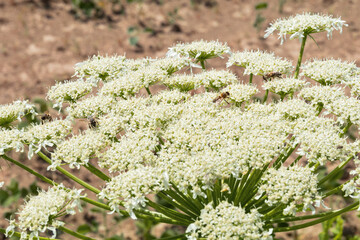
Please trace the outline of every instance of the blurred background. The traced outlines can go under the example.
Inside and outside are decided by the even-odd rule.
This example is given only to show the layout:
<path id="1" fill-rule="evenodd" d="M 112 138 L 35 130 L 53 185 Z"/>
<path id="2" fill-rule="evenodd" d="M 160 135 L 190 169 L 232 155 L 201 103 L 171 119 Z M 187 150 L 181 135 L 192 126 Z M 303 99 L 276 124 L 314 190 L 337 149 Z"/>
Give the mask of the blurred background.
<path id="1" fill-rule="evenodd" d="M 73 66 L 93 55 L 125 55 L 129 58 L 164 57 L 168 48 L 178 42 L 188 42 L 199 39 L 226 41 L 233 51 L 242 51 L 246 49 L 258 49 L 272 51 L 277 55 L 292 60 L 295 66 L 300 47 L 299 40 L 286 40 L 282 46 L 275 34 L 264 40 L 264 31 L 273 20 L 304 12 L 311 12 L 331 14 L 335 17 L 341 17 L 349 26 L 344 28 L 342 35 L 335 31 L 332 39 L 328 40 L 325 33 L 314 34 L 317 43 L 308 39 L 303 60 L 314 58 L 333 58 L 356 62 L 360 54 L 360 0 L 204 0 L 0 0 L 0 104 L 6 104 L 18 99 L 29 99 L 34 102 L 44 98 L 49 87 L 60 81 L 70 79 L 74 73 Z M 97 230 L 98 235 L 92 235 L 97 239 L 152 239 L 151 236 L 160 236 L 167 228 L 163 225 L 152 226 L 152 223 L 142 222 L 136 225 L 131 221 L 120 219 L 115 220 L 119 227 L 111 230 L 100 224 L 102 218 L 110 220 L 100 212 L 90 211 L 82 218 L 72 219 L 74 226 L 83 226 L 79 229 L 84 233 Z M 36 185 L 30 185 L 35 179 L 27 176 L 19 169 L 1 162 L 0 180 L 10 187 L 0 193 L 0 205 L 8 207 L 26 193 L 36 192 Z M 317 239 L 323 228 L 319 224 L 316 228 L 285 234 L 280 234 L 278 238 L 289 239 Z M 357 216 L 348 216 L 341 239 L 360 239 L 354 238 L 360 231 L 356 226 Z M 44 166 L 36 162 L 32 162 L 33 168 L 43 171 Z M 216 61 L 209 66 L 225 68 L 224 62 L 220 64 Z M 16 209 L 0 210 L 1 216 L 10 212 Z M 19 195 L 18 199 L 9 200 L 7 195 Z M 6 227 L 7 223 L 0 218 L 0 227 Z M 52 173 L 51 177 L 56 179 L 56 174 Z"/>

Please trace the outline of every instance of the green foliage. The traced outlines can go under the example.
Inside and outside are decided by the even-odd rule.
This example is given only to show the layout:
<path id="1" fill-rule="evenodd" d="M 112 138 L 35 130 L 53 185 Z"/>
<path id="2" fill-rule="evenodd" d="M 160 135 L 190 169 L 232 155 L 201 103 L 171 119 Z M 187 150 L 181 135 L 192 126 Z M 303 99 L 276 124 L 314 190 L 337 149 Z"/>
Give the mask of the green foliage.
<path id="1" fill-rule="evenodd" d="M 283 12 L 283 8 L 286 2 L 286 0 L 279 0 L 279 10 L 278 10 L 281 15 Z"/>
<path id="2" fill-rule="evenodd" d="M 265 18 L 263 17 L 261 12 L 257 12 L 255 22 L 254 20 L 253 27 L 257 29 L 258 33 L 261 30 L 263 22 L 265 21 Z M 266 2 L 262 2 L 255 5 L 255 9 L 256 11 L 260 11 L 266 9 L 267 9 L 268 5 Z"/>
<path id="3" fill-rule="evenodd" d="M 21 204 L 21 199 L 23 199 L 30 194 L 33 195 L 37 195 L 40 188 L 39 186 L 38 188 L 36 181 L 31 184 L 28 188 L 19 188 L 19 184 L 17 180 L 13 179 L 12 179 L 9 185 L 6 186 L 0 189 L 0 206 L 4 207 L 5 208 L 9 208 L 9 210 L 4 213 L 3 217 L 6 219 L 10 219 L 12 215 L 14 215 L 17 209 L 17 206 Z"/>
<path id="4" fill-rule="evenodd" d="M 341 240 L 343 232 L 343 229 L 344 221 L 341 216 L 337 216 L 339 217 L 333 218 L 331 219 L 322 223 L 323 229 L 321 233 L 319 235 L 319 240 L 326 240 L 330 239 L 337 240 Z"/>

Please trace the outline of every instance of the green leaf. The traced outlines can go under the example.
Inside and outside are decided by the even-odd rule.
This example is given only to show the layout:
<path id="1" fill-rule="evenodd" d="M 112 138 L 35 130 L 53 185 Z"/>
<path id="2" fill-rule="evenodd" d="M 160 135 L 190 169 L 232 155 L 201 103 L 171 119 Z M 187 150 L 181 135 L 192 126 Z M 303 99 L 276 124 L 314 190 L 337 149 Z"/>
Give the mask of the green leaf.
<path id="1" fill-rule="evenodd" d="M 32 195 L 38 195 L 38 190 L 39 192 L 40 187 L 38 187 L 36 182 L 34 182 L 29 186 L 29 190 Z"/>
<path id="2" fill-rule="evenodd" d="M 3 205 L 6 200 L 9 196 L 9 193 L 7 191 L 0 189 L 0 205 Z"/>
<path id="3" fill-rule="evenodd" d="M 109 238 L 104 239 L 106 240 L 125 240 L 125 239 L 123 235 L 119 236 L 120 235 L 115 235 Z"/>
<path id="4" fill-rule="evenodd" d="M 20 199 L 21 195 L 21 193 L 19 192 L 13 195 L 11 195 L 4 201 L 3 206 L 6 207 L 10 206 L 12 203 L 16 202 Z"/>
<path id="5" fill-rule="evenodd" d="M 77 229 L 77 233 L 78 232 L 81 234 L 85 234 L 91 231 L 91 227 L 87 224 L 82 224 L 84 225 L 80 225 Z"/>
<path id="6" fill-rule="evenodd" d="M 130 37 L 129 40 L 130 44 L 133 46 L 137 44 L 138 42 L 138 38 L 136 37 Z"/>
<path id="7" fill-rule="evenodd" d="M 15 179 L 12 179 L 10 184 L 6 187 L 7 190 L 11 192 L 11 194 L 15 194 L 19 192 L 18 183 Z"/>
<path id="8" fill-rule="evenodd" d="M 258 10 L 262 9 L 266 9 L 268 5 L 266 2 L 260 2 L 262 3 L 257 3 L 259 4 L 255 5 L 255 9 Z"/>
<path id="9" fill-rule="evenodd" d="M 26 188 L 22 188 L 20 191 L 20 194 L 22 198 L 25 198 L 29 193 L 29 192 Z"/>

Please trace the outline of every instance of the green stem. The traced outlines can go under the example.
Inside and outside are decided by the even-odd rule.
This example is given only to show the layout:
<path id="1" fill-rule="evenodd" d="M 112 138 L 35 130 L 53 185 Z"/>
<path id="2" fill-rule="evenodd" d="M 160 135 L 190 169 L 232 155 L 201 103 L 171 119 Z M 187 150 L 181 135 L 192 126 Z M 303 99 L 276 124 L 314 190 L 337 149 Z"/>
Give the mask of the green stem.
<path id="1" fill-rule="evenodd" d="M 333 213 L 319 219 L 302 224 L 297 225 L 288 227 L 282 227 L 274 228 L 274 232 L 284 232 L 301 229 L 304 228 L 315 225 L 317 224 L 328 220 L 342 214 L 343 213 L 353 210 L 353 209 L 358 207 L 359 203 L 358 201 L 342 209 L 331 212 Z"/>
<path id="2" fill-rule="evenodd" d="M 322 197 L 323 199 L 341 190 L 343 186 L 353 180 L 355 180 L 359 178 L 358 174 L 357 176 L 356 176 L 353 178 L 344 183 L 337 187 L 331 190 L 330 190 L 323 195 Z"/>
<path id="3" fill-rule="evenodd" d="M 251 72 L 250 74 L 249 83 L 251 86 L 253 78 L 253 74 Z"/>
<path id="4" fill-rule="evenodd" d="M 304 36 L 302 40 L 300 52 L 298 59 L 298 60 L 297 64 L 294 78 L 296 78 L 297 80 L 299 73 L 301 64 L 304 50 L 307 37 L 307 35 L 308 34 L 304 33 Z"/>
<path id="5" fill-rule="evenodd" d="M 18 166 L 22 168 L 26 171 L 30 173 L 47 183 L 54 186 L 56 186 L 59 184 L 54 181 L 50 179 L 43 176 L 37 172 L 31 169 L 19 162 L 5 155 L 2 155 L 1 157 L 8 161 L 13 163 Z M 100 208 L 111 211 L 112 209 L 107 205 L 96 201 L 86 197 L 82 197 L 81 200 L 82 200 Z M 120 213 L 124 215 L 128 216 L 128 213 L 124 210 L 120 210 Z"/>
<path id="6" fill-rule="evenodd" d="M 151 96 L 152 98 L 152 93 L 150 91 L 149 87 L 145 87 L 146 90 L 150 98 Z"/>
<path id="7" fill-rule="evenodd" d="M 88 164 L 84 166 L 84 167 L 97 176 L 101 179 L 105 181 L 109 181 L 112 179 L 100 170 L 96 168 L 96 167 L 89 163 Z"/>
<path id="8" fill-rule="evenodd" d="M 64 169 L 60 167 L 56 167 L 57 170 L 62 173 L 66 176 L 68 177 L 82 186 L 95 193 L 98 194 L 101 192 L 100 190 L 96 188 L 82 180 L 78 178 L 69 172 Z M 45 161 L 50 164 L 52 164 L 51 158 L 50 160 L 46 155 L 39 151 L 37 154 Z"/>
<path id="9" fill-rule="evenodd" d="M 205 63 L 205 61 L 204 60 L 200 60 L 200 63 L 203 70 L 204 72 L 206 70 Z"/>
<path id="10" fill-rule="evenodd" d="M 338 174 L 343 168 L 353 157 L 352 156 L 350 157 L 345 161 L 340 164 L 333 170 L 327 175 L 318 182 L 318 186 L 322 185 L 325 182 Z"/>
<path id="11" fill-rule="evenodd" d="M 18 166 L 22 168 L 26 171 L 32 174 L 40 179 L 45 182 L 50 184 L 51 185 L 56 186 L 57 184 L 57 183 L 50 179 L 45 177 L 37 172 L 33 170 L 21 163 L 5 155 L 1 155 L 1 157 L 8 161 L 13 163 Z"/>
<path id="12" fill-rule="evenodd" d="M 265 93 L 264 100 L 263 98 L 263 102 L 264 104 L 267 100 L 269 92 L 268 88 Z"/>
<path id="13" fill-rule="evenodd" d="M 348 121 L 347 125 L 345 126 L 342 132 L 341 134 L 340 132 L 340 137 L 342 137 L 347 133 L 349 129 L 352 125 L 351 121 Z"/>
<path id="14" fill-rule="evenodd" d="M 83 235 L 77 232 L 71 230 L 63 226 L 59 226 L 61 227 L 58 227 L 58 229 L 71 235 L 80 239 L 87 240 L 97 240 Z"/>

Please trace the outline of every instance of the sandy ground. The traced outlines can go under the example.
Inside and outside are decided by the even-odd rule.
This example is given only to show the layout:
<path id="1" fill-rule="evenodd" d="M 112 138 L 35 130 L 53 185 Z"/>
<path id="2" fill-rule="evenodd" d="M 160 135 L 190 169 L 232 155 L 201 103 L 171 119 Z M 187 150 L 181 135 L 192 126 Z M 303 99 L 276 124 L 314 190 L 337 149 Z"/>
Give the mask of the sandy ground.
<path id="1" fill-rule="evenodd" d="M 278 55 L 293 60 L 295 66 L 300 46 L 297 40 L 288 40 L 282 46 L 276 36 L 272 36 L 265 40 L 263 36 L 267 26 L 274 19 L 304 12 L 320 12 L 342 17 L 349 25 L 341 36 L 337 31 L 329 41 L 325 33 L 314 35 L 319 46 L 309 40 L 305 50 L 304 59 L 317 58 L 331 58 L 354 61 L 360 56 L 360 17 L 360 0 L 329 0 L 315 1 L 287 0 L 280 14 L 278 0 L 269 0 L 267 9 L 255 10 L 255 5 L 262 1 L 236 0 L 199 0 L 192 4 L 190 0 L 162 0 L 163 4 L 158 4 L 154 1 L 147 1 L 125 5 L 125 14 L 110 13 L 104 19 L 93 19 L 86 21 L 76 20 L 70 12 L 71 5 L 62 1 L 50 1 L 50 8 L 46 8 L 40 0 L 0 0 L 0 104 L 10 103 L 14 100 L 26 98 L 32 99 L 45 97 L 48 88 L 57 81 L 72 78 L 74 64 L 82 61 L 95 54 L 125 55 L 130 58 L 149 57 L 161 57 L 166 54 L 168 47 L 179 41 L 184 42 L 201 39 L 225 41 L 235 51 L 241 51 L 245 49 L 259 49 L 273 51 Z M 17 178 L 23 187 L 35 180 L 14 167 L 1 162 L 0 182 L 3 178 L 6 184 L 13 178 Z M 316 239 L 320 226 L 311 230 L 281 235 L 285 238 L 295 239 Z M 140 239 L 135 236 L 136 229 L 133 222 L 126 220 L 115 232 L 121 232 L 131 239 Z M 265 20 L 258 30 L 252 26 L 257 14 L 261 14 Z M 44 167 L 42 163 L 35 160 L 30 164 L 41 172 Z M 135 37 L 139 40 L 136 46 L 130 44 L 129 37 Z M 56 179 L 63 179 L 54 173 L 47 173 Z M 73 219 L 74 226 L 84 219 Z M 220 63 L 214 61 L 210 67 L 218 67 Z M 2 228 L 6 225 L 4 221 L 0 221 Z M 86 172 L 80 175 L 86 178 Z M 136 29 L 129 34 L 131 28 Z M 145 30 L 152 29 L 152 33 Z M 105 6 L 106 11 L 110 6 Z"/>

